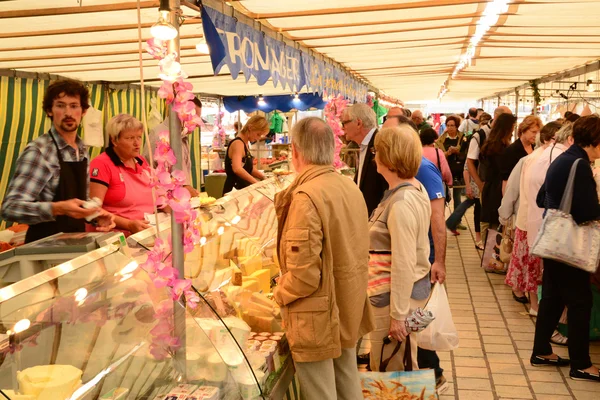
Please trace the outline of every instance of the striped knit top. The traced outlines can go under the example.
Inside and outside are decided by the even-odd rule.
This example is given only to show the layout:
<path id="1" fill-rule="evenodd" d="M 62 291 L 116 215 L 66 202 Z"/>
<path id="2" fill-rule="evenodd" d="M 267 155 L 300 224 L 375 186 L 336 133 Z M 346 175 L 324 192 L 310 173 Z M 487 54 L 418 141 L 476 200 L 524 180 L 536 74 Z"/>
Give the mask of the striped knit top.
<path id="1" fill-rule="evenodd" d="M 414 283 L 428 275 L 431 266 L 429 262 L 430 246 L 428 235 L 431 215 L 430 200 L 425 188 L 420 184 L 418 188 L 408 183 L 404 183 L 386 192 L 379 206 L 373 213 L 369 222 L 370 247 L 369 280 L 368 293 L 369 297 L 390 293 L 390 316 L 396 320 L 404 319 L 408 316 L 410 305 L 410 298 Z"/>

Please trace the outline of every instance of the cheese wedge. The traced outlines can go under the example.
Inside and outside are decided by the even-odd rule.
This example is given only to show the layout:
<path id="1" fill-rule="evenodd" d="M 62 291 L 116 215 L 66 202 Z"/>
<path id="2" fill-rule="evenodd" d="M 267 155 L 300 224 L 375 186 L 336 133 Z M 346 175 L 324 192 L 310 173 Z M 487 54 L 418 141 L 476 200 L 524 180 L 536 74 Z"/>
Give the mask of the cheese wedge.
<path id="1" fill-rule="evenodd" d="M 253 292 L 258 292 L 260 289 L 260 285 L 257 279 L 255 278 L 247 277 L 243 277 L 242 288 L 243 290 L 247 290 Z"/>
<path id="2" fill-rule="evenodd" d="M 250 275 L 251 278 L 255 278 L 258 280 L 260 287 L 260 291 L 263 293 L 269 293 L 270 291 L 270 278 L 271 280 L 270 270 L 266 269 L 261 269 L 256 271 L 251 274 Z"/>
<path id="3" fill-rule="evenodd" d="M 254 257 L 238 257 L 239 268 L 243 271 L 246 276 L 250 276 L 255 272 L 263 268 L 262 263 L 262 257 L 258 256 Z"/>
<path id="4" fill-rule="evenodd" d="M 17 372 L 17 379 L 21 393 L 34 396 L 36 400 L 52 400 L 69 398 L 73 393 L 81 384 L 82 371 L 75 367 L 68 365 L 43 365 L 29 368 Z"/>

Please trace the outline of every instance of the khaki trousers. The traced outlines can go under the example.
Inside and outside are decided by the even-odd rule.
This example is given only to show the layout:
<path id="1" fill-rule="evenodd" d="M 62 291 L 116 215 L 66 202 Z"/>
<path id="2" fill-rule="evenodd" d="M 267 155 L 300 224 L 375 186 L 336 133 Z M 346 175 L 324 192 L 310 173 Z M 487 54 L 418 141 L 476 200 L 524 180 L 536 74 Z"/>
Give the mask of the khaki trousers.
<path id="1" fill-rule="evenodd" d="M 295 362 L 296 371 L 300 385 L 300 400 L 363 400 L 362 389 L 356 359 L 356 348 L 342 349 L 342 354 L 339 358 L 313 362 Z"/>
<path id="2" fill-rule="evenodd" d="M 390 325 L 390 306 L 381 308 L 373 307 L 376 329 L 370 333 L 371 348 L 370 359 L 370 366 L 372 371 L 378 371 L 381 361 L 381 352 L 383 345 L 383 339 L 388 336 Z M 405 352 L 405 342 L 403 342 L 397 354 L 389 362 L 387 368 L 387 372 L 404 370 L 403 360 Z M 418 370 L 417 353 L 418 349 L 417 336 L 413 333 L 410 339 L 413 370 Z M 384 346 L 383 357 L 384 360 L 391 356 L 396 345 L 397 341 L 392 338 L 392 342 Z M 416 308 L 426 306 L 427 300 L 418 300 L 410 299 L 410 312 L 412 313 Z"/>

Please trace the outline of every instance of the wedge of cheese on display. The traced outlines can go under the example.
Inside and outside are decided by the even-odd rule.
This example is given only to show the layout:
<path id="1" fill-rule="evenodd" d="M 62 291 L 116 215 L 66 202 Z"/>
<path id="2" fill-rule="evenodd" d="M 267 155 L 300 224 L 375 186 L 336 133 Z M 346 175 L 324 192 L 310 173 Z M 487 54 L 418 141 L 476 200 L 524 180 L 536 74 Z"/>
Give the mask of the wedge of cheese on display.
<path id="1" fill-rule="evenodd" d="M 260 287 L 260 291 L 263 293 L 269 293 L 270 291 L 270 281 L 271 277 L 270 270 L 266 269 L 261 269 L 256 271 L 251 274 L 250 275 L 251 278 L 255 278 L 258 280 Z"/>
<path id="2" fill-rule="evenodd" d="M 69 398 L 80 385 L 81 381 L 82 371 L 75 367 L 68 365 L 43 365 L 29 368 L 17 372 L 17 379 L 21 393 L 34 396 L 36 400 L 52 400 Z"/>
<path id="3" fill-rule="evenodd" d="M 262 257 L 258 256 L 253 257 L 238 257 L 238 262 L 239 268 L 243 271 L 246 276 L 250 276 L 255 272 L 262 269 Z"/>
<path id="4" fill-rule="evenodd" d="M 253 293 L 251 297 L 251 301 L 254 303 L 260 304 L 266 307 L 274 307 L 276 303 L 268 298 L 263 294 L 259 293 Z"/>
<path id="5" fill-rule="evenodd" d="M 243 277 L 242 288 L 244 290 L 248 290 L 252 292 L 258 292 L 260 289 L 260 285 L 257 279 L 252 277 Z"/>
<path id="6" fill-rule="evenodd" d="M 232 269 L 232 285 L 239 286 L 243 285 L 242 284 L 242 280 L 243 274 L 242 272 L 232 260 L 230 260 L 230 266 Z"/>
<path id="7" fill-rule="evenodd" d="M 238 257 L 252 257 L 260 252 L 258 241 L 261 238 L 252 237 L 250 238 L 243 238 L 238 241 L 237 252 Z"/>

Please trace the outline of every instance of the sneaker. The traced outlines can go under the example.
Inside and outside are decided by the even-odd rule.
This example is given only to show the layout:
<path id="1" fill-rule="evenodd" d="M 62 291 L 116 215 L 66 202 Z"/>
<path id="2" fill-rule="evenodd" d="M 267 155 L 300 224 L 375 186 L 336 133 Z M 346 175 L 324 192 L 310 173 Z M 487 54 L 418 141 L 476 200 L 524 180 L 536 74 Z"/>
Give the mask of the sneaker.
<path id="1" fill-rule="evenodd" d="M 446 379 L 443 375 L 440 375 L 436 380 L 436 392 L 438 396 L 444 393 L 449 387 L 448 383 Z"/>
<path id="2" fill-rule="evenodd" d="M 460 230 L 467 230 L 467 227 L 461 223 L 460 222 L 457 226 L 457 229 Z"/>

